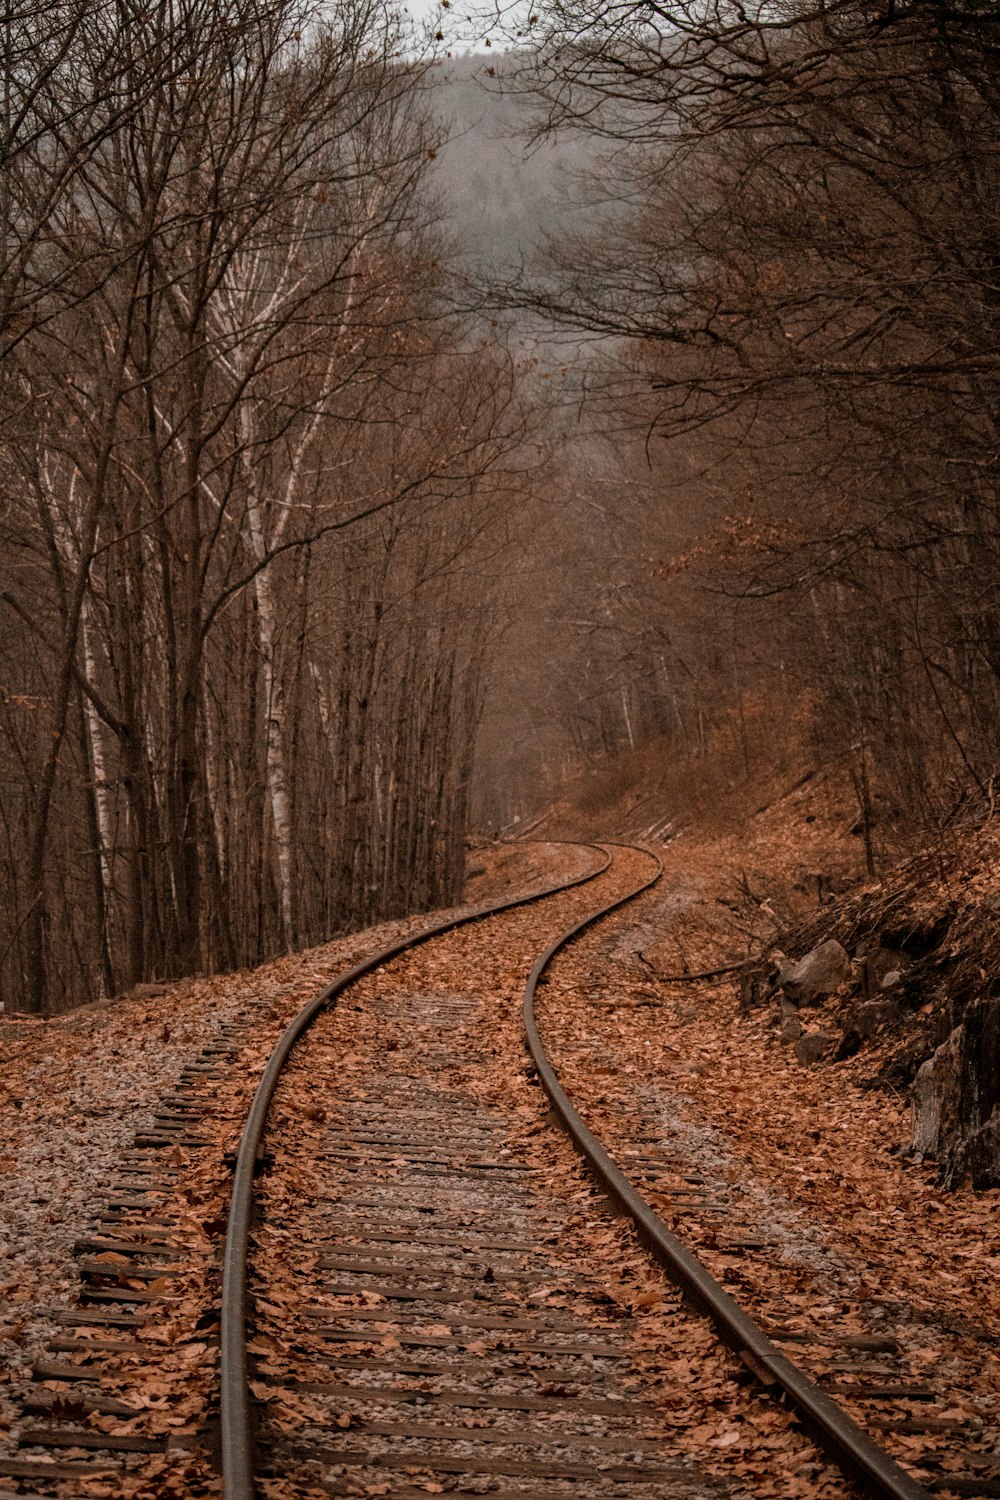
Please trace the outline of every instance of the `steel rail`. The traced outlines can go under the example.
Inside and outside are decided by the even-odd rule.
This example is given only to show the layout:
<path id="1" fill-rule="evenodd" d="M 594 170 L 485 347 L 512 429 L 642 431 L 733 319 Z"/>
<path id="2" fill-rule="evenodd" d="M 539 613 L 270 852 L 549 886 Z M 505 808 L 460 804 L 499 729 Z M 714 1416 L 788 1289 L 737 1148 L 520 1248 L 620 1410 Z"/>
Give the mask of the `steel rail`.
<path id="1" fill-rule="evenodd" d="M 225 1247 L 221 1305 L 220 1429 L 224 1500 L 255 1500 L 252 1430 L 246 1336 L 249 1306 L 247 1275 L 254 1186 L 268 1110 L 283 1068 L 296 1042 L 320 1014 L 332 1004 L 345 989 L 375 968 L 439 935 L 518 907 L 526 906 L 587 883 L 609 870 L 612 857 L 605 847 L 581 842 L 574 847 L 591 849 L 603 856 L 603 862 L 595 869 L 526 896 L 507 898 L 437 922 L 385 947 L 338 976 L 302 1008 L 285 1029 L 266 1064 L 245 1121 L 235 1165 Z"/>
<path id="2" fill-rule="evenodd" d="M 701 1262 L 673 1233 L 627 1178 L 588 1127 L 563 1088 L 541 1040 L 533 1008 L 538 984 L 553 958 L 583 932 L 651 887 L 662 875 L 662 865 L 655 853 L 641 849 L 657 865 L 654 873 L 631 890 L 567 929 L 536 961 L 523 992 L 523 1016 L 527 1042 L 537 1073 L 557 1114 L 575 1144 L 612 1199 L 617 1201 L 634 1221 L 645 1244 L 688 1300 L 712 1321 L 723 1341 L 738 1353 L 767 1390 L 777 1385 L 812 1433 L 844 1472 L 863 1483 L 865 1495 L 894 1500 L 931 1500 L 931 1493 L 914 1480 L 833 1400 L 779 1350 L 757 1323 L 729 1296 Z"/>

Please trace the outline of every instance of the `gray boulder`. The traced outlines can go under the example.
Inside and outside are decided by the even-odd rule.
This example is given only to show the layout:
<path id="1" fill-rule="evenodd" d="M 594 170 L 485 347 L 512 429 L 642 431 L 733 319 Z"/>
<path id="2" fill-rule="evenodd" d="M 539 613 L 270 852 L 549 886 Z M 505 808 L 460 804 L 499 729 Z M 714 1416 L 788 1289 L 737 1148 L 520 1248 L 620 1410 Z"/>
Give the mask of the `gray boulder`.
<path id="1" fill-rule="evenodd" d="M 938 1157 L 941 1183 L 948 1188 L 969 1180 L 976 1189 L 1000 1187 L 1000 997 L 993 996 L 972 1001 L 965 1009 L 962 1022 L 919 1070 L 913 1088 L 913 1126 L 912 1145 L 914 1153 Z"/>
<path id="2" fill-rule="evenodd" d="M 796 1006 L 815 1005 L 836 992 L 852 975 L 852 966 L 848 953 L 836 939 L 830 939 L 820 945 L 795 964 L 784 966 L 779 977 L 780 986 L 785 996 Z"/>
<path id="3" fill-rule="evenodd" d="M 794 1054 L 798 1062 L 805 1066 L 810 1066 L 822 1060 L 829 1055 L 837 1044 L 837 1037 L 821 1032 L 811 1032 L 803 1035 L 794 1045 Z"/>
<path id="4" fill-rule="evenodd" d="M 974 1188 L 980 1190 L 996 1187 L 1000 1181 L 1000 1112 L 995 1111 L 990 1119 L 982 1126 L 967 1137 L 956 1166 L 959 1174 L 968 1174 Z"/>
<path id="5" fill-rule="evenodd" d="M 136 984 L 128 993 L 130 998 L 143 999 L 159 998 L 169 993 L 170 986 L 164 983 L 156 982 L 149 982 Z"/>

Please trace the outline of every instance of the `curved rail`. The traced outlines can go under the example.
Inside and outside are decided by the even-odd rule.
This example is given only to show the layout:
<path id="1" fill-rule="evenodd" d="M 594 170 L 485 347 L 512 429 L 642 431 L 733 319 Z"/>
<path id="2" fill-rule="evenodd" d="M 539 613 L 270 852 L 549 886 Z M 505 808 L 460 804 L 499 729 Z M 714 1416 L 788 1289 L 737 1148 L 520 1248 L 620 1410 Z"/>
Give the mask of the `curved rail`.
<path id="1" fill-rule="evenodd" d="M 662 864 L 650 850 L 640 850 L 657 864 L 654 874 L 630 891 L 566 930 L 536 961 L 524 990 L 523 1010 L 528 1046 L 539 1077 L 554 1108 L 573 1141 L 611 1197 L 632 1217 L 644 1242 L 690 1302 L 710 1318 L 722 1338 L 766 1386 L 777 1386 L 839 1467 L 865 1484 L 864 1494 L 894 1500 L 931 1500 L 930 1493 L 915 1481 L 845 1411 L 779 1351 L 761 1328 L 744 1312 L 685 1245 L 675 1237 L 650 1204 L 638 1192 L 593 1135 L 563 1089 L 541 1041 L 534 1012 L 536 986 L 555 955 L 582 932 L 650 888 L 662 875 Z"/>
<path id="2" fill-rule="evenodd" d="M 576 847 L 592 849 L 604 858 L 596 869 L 523 897 L 508 898 L 438 922 L 387 946 L 339 976 L 300 1010 L 283 1032 L 263 1072 L 244 1125 L 235 1167 L 224 1257 L 221 1312 L 221 1404 L 220 1417 L 224 1500 L 252 1500 L 255 1495 L 246 1338 L 248 1302 L 246 1273 L 253 1205 L 253 1188 L 268 1111 L 280 1074 L 296 1042 L 314 1021 L 351 984 L 374 969 L 431 938 L 516 907 L 525 906 L 589 882 L 605 872 L 611 864 L 611 855 L 601 846 L 580 843 Z"/>

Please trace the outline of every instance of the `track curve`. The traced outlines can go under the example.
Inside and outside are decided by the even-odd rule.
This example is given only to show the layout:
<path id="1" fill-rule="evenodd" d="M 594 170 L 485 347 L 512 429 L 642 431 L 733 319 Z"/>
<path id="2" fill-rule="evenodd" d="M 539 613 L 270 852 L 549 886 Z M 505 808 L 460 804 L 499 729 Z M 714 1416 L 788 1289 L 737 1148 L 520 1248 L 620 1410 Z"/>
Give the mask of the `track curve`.
<path id="1" fill-rule="evenodd" d="M 298 1040 L 346 989 L 387 962 L 443 934 L 588 883 L 612 868 L 614 846 L 647 856 L 651 867 L 635 885 L 566 929 L 536 958 L 523 992 L 523 1025 L 534 1068 L 555 1112 L 606 1191 L 633 1218 L 643 1242 L 690 1302 L 711 1320 L 721 1338 L 768 1390 L 788 1400 L 844 1473 L 862 1482 L 865 1494 L 896 1500 L 929 1500 L 929 1494 L 832 1399 L 782 1353 L 668 1227 L 591 1132 L 564 1089 L 540 1035 L 535 1010 L 536 989 L 556 955 L 582 933 L 656 885 L 663 866 L 650 850 L 610 845 L 577 844 L 601 856 L 594 869 L 525 896 L 493 902 L 429 926 L 386 947 L 342 974 L 304 1006 L 282 1035 L 265 1068 L 247 1117 L 236 1162 L 224 1261 L 221 1342 L 221 1428 L 224 1494 L 227 1500 L 252 1500 L 256 1494 L 247 1348 L 247 1266 L 256 1172 L 262 1159 L 262 1142 L 269 1108 L 278 1080 Z"/>

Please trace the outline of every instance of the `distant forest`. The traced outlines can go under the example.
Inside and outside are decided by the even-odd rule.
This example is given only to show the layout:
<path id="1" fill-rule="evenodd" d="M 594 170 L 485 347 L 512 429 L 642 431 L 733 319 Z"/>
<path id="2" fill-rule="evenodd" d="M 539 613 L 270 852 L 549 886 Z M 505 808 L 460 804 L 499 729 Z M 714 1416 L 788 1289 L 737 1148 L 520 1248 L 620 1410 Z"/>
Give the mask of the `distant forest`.
<path id="1" fill-rule="evenodd" d="M 566 769 L 662 735 L 665 759 L 728 760 L 733 780 L 748 780 L 792 751 L 849 764 L 858 793 L 870 867 L 918 830 L 993 804 L 1000 717 L 998 338 L 1000 215 L 1000 14 L 975 0 L 912 0 L 907 5 L 799 0 L 758 16 L 737 5 L 603 8 L 557 0 L 529 28 L 533 45 L 496 69 L 511 103 L 545 122 L 544 140 L 565 144 L 568 167 L 594 166 L 593 210 L 563 222 L 525 275 L 499 289 L 497 300 L 553 337 L 551 386 L 563 385 L 563 446 L 525 606 L 550 670 L 525 650 L 529 743 L 546 713 L 552 728 L 543 756 Z M 579 357 L 559 373 L 575 338 Z"/>

